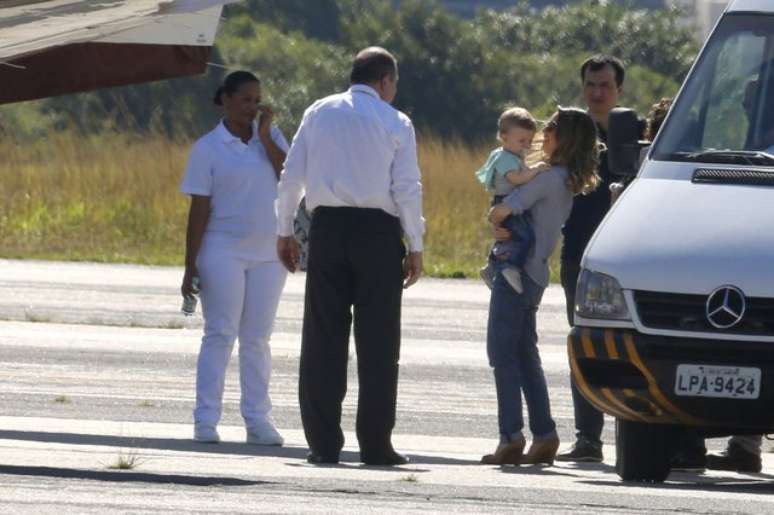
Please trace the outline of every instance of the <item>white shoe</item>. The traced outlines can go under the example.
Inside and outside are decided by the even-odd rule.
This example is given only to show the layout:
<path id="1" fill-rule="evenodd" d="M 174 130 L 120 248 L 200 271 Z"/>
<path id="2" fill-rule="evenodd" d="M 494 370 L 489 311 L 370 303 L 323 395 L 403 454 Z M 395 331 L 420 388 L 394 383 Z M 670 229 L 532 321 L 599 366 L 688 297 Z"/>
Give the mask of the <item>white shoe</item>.
<path id="1" fill-rule="evenodd" d="M 284 442 L 283 438 L 276 429 L 271 421 L 264 421 L 252 426 L 246 428 L 246 443 L 255 445 L 282 446 Z"/>
<path id="2" fill-rule="evenodd" d="M 491 290 L 493 286 L 494 276 L 495 272 L 491 264 L 488 263 L 487 265 L 479 270 L 479 274 L 481 278 L 488 288 Z"/>
<path id="3" fill-rule="evenodd" d="M 519 294 L 523 293 L 523 288 L 520 271 L 514 267 L 507 267 L 502 270 L 502 274 L 508 284 Z"/>
<path id="4" fill-rule="evenodd" d="M 219 435 L 215 427 L 207 425 L 199 424 L 195 424 L 194 429 L 194 441 L 201 443 L 219 443 L 220 439 Z"/>

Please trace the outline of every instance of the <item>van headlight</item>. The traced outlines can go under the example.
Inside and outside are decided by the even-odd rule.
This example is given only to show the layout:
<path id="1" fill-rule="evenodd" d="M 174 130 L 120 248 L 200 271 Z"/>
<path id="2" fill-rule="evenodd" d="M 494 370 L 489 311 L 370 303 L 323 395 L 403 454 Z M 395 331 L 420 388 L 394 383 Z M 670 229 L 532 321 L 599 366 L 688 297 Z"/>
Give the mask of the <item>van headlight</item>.
<path id="1" fill-rule="evenodd" d="M 575 302 L 575 311 L 578 316 L 587 318 L 625 320 L 631 320 L 621 286 L 615 278 L 604 274 L 583 269 L 580 275 L 577 287 Z"/>

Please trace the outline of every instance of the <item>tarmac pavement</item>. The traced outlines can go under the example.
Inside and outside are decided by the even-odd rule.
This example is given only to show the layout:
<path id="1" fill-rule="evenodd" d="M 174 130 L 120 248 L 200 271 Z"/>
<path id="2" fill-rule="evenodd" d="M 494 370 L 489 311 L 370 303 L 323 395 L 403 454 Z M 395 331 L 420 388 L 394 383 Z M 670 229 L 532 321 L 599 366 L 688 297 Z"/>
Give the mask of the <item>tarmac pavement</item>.
<path id="1" fill-rule="evenodd" d="M 764 474 L 744 475 L 731 473 L 673 474 L 661 485 L 623 483 L 614 472 L 613 420 L 606 420 L 604 464 L 576 466 L 561 463 L 551 467 L 498 467 L 478 465 L 481 454 L 492 451 L 496 442 L 496 402 L 492 377 L 484 355 L 488 290 L 478 281 L 424 279 L 404 293 L 403 338 L 395 447 L 411 456 L 411 463 L 397 468 L 370 467 L 360 464 L 353 432 L 357 390 L 353 355 L 342 423 L 347 441 L 340 466 L 315 467 L 305 462 L 306 447 L 297 406 L 297 373 L 304 283 L 303 274 L 290 275 L 280 306 L 272 342 L 274 365 L 271 389 L 276 422 L 287 443 L 283 448 L 245 445 L 239 410 L 238 366 L 234 355 L 227 376 L 220 445 L 191 442 L 195 367 L 201 330 L 200 315 L 187 319 L 180 314 L 180 268 L 0 260 L 0 496 L 4 513 L 200 512 L 204 513 L 297 512 L 347 512 L 402 513 L 412 511 L 464 513 L 493 512 L 554 513 L 774 513 L 774 457 L 764 454 Z M 565 342 L 567 330 L 562 290 L 554 285 L 547 290 L 538 317 L 540 346 L 559 434 L 565 444 L 572 441 L 573 425 Z"/>

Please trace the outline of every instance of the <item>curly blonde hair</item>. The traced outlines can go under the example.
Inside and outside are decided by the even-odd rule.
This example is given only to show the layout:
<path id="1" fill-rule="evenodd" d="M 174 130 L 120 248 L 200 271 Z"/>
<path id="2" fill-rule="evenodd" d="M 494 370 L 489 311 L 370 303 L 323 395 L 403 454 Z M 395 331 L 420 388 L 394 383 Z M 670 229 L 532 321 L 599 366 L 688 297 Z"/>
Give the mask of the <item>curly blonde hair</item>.
<path id="1" fill-rule="evenodd" d="M 551 164 L 565 166 L 569 173 L 567 185 L 573 194 L 586 194 L 596 189 L 601 180 L 597 172 L 600 147 L 598 143 L 596 126 L 592 118 L 583 110 L 572 107 L 567 108 L 559 107 L 546 124 L 544 131 L 554 131 L 556 139 L 557 146 L 552 155 L 548 157 Z"/>

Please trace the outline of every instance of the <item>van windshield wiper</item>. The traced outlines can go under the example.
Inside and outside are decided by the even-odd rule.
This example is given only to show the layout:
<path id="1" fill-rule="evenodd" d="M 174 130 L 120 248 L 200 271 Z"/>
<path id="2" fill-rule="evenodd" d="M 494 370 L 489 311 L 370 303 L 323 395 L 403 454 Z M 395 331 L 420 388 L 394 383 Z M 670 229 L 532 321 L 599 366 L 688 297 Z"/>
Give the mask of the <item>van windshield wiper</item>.
<path id="1" fill-rule="evenodd" d="M 676 152 L 671 157 L 679 161 L 736 164 L 765 166 L 770 165 L 774 165 L 774 155 L 761 151 L 727 150 L 708 150 L 700 152 Z"/>

